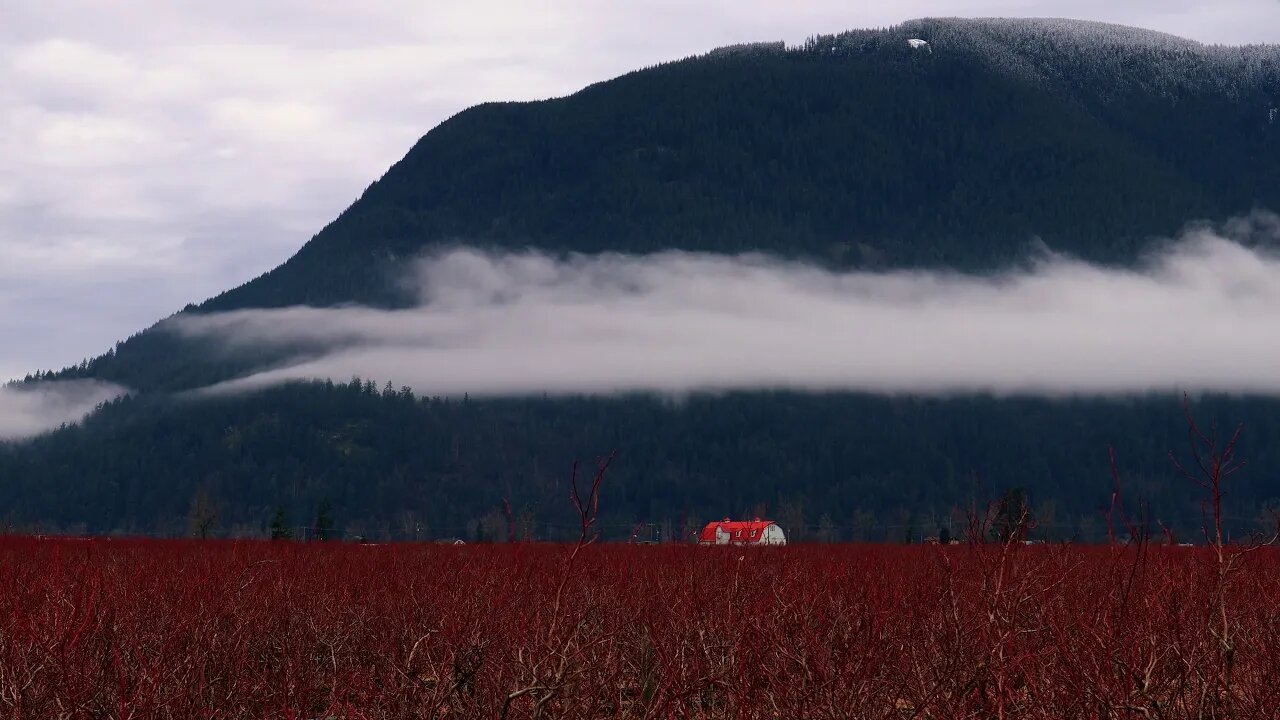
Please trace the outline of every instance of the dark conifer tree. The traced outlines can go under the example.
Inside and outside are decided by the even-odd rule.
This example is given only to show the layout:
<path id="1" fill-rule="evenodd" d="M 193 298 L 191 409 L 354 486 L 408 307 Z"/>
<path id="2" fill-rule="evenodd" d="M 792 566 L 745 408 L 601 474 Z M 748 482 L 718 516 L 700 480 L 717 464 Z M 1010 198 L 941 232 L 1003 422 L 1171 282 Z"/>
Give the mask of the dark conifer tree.
<path id="1" fill-rule="evenodd" d="M 332 507 L 329 500 L 326 498 L 320 501 L 312 530 L 312 538 L 323 541 L 331 538 L 333 531 L 334 522 L 332 515 Z"/>
<path id="2" fill-rule="evenodd" d="M 292 535 L 285 510 L 283 506 L 277 506 L 270 525 L 270 538 L 273 540 L 287 540 L 291 539 Z"/>

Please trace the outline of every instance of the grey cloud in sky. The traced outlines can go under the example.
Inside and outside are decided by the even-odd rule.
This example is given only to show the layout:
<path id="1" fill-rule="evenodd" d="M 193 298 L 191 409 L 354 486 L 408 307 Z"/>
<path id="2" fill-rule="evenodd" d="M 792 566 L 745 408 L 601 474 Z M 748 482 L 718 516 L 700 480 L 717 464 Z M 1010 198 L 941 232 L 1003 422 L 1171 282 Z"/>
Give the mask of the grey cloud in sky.
<path id="1" fill-rule="evenodd" d="M 824 0 L 800 4 L 755 0 L 530 3 L 487 0 L 466 4 L 401 0 L 343 6 L 306 0 L 104 4 L 81 0 L 12 3 L 0 13 L 0 310 L 0 375 L 73 364 L 186 305 L 235 286 L 282 262 L 346 206 L 424 133 L 454 113 L 482 101 L 554 97 L 633 69 L 736 42 L 781 39 L 795 44 L 810 34 L 882 26 L 925 15 L 1068 16 L 1138 25 L 1212 42 L 1280 42 L 1280 4 L 1274 0 L 1083 2 L 1032 0 L 870 3 Z"/>
<path id="2" fill-rule="evenodd" d="M 1157 250 L 1137 269 L 1102 268 L 1048 253 L 992 278 L 937 272 L 838 273 L 760 256 L 729 257 L 671 252 L 648 256 L 605 255 L 558 260 L 536 253 L 492 255 L 463 248 L 425 260 L 421 267 L 422 306 L 404 310 L 290 308 L 180 317 L 167 327 L 180 334 L 216 338 L 232 353 L 259 347 L 299 348 L 298 361 L 214 388 L 212 392 L 240 392 L 297 379 L 371 377 L 434 395 L 574 394 L 649 391 L 672 393 L 742 389 L 852 390 L 887 393 L 1120 394 L 1183 390 L 1280 395 L 1280 328 L 1272 321 L 1280 307 L 1280 218 L 1261 213 L 1217 228 L 1197 227 Z"/>

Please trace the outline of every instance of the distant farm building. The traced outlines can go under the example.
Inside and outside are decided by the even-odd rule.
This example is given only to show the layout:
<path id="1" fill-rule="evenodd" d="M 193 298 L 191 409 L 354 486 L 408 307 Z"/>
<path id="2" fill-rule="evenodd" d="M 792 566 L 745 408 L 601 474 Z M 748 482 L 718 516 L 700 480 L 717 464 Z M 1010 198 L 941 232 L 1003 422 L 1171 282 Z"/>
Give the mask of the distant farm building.
<path id="1" fill-rule="evenodd" d="M 722 521 L 709 523 L 703 530 L 699 539 L 699 545 L 786 545 L 786 539 L 782 528 L 773 521 L 757 519 L 746 521 L 731 521 L 727 518 Z"/>
<path id="2" fill-rule="evenodd" d="M 929 42 L 922 39 L 913 38 L 907 40 L 908 46 L 913 49 L 918 50 L 926 51 L 931 54 L 932 50 Z"/>

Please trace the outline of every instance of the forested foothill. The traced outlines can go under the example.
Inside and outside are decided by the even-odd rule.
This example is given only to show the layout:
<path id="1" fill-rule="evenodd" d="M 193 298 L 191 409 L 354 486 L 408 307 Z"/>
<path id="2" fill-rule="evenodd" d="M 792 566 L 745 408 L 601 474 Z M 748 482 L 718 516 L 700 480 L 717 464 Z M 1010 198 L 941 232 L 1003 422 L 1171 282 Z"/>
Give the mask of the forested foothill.
<path id="1" fill-rule="evenodd" d="M 336 538 L 507 540 L 512 522 L 520 539 L 563 540 L 575 530 L 565 501 L 571 463 L 618 451 L 600 524 L 607 540 L 626 540 L 640 522 L 663 540 L 692 540 L 703 523 L 723 517 L 769 516 L 779 521 L 793 540 L 918 542 L 945 529 L 957 536 L 968 509 L 1020 488 L 1035 519 L 1034 540 L 1106 540 L 1105 514 L 1115 490 L 1107 448 L 1114 447 L 1128 511 L 1155 534 L 1163 523 L 1185 541 L 1200 541 L 1201 489 L 1179 476 L 1173 459 L 1190 462 L 1186 420 L 1178 398 L 1060 399 L 994 397 L 908 398 L 858 394 L 730 393 L 673 399 L 642 395 L 602 398 L 447 399 L 415 397 L 410 389 L 355 380 L 291 385 L 242 396 L 195 400 L 143 395 L 113 402 L 82 423 L 7 449 L 0 457 L 2 521 L 15 529 L 74 532 L 185 535 L 210 512 L 209 535 L 268 536 L 277 512 L 299 538 L 308 532 L 322 503 L 330 503 Z M 1248 463 L 1231 481 L 1225 523 L 1240 537 L 1271 526 L 1268 509 L 1279 504 L 1274 478 L 1280 465 L 1280 409 L 1274 401 L 1205 396 L 1192 405 L 1205 427 L 1216 417 L 1222 435 L 1243 424 L 1237 455 Z"/>

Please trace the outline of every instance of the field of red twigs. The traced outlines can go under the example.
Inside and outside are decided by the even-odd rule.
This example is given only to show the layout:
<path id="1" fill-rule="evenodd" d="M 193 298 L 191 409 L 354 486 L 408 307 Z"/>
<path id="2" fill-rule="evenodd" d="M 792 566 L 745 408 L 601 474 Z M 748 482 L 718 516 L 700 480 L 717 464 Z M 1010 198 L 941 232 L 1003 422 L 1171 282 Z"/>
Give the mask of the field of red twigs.
<path id="1" fill-rule="evenodd" d="M 0 538 L 0 715 L 7 718 L 949 718 L 1280 718 L 1280 558 L 1270 546 L 1246 553 L 1224 568 L 1211 548 L 984 545 L 960 546 L 796 546 L 761 549 L 588 545 L 570 562 L 572 547 L 551 545 L 441 546 L 9 538 Z"/>

